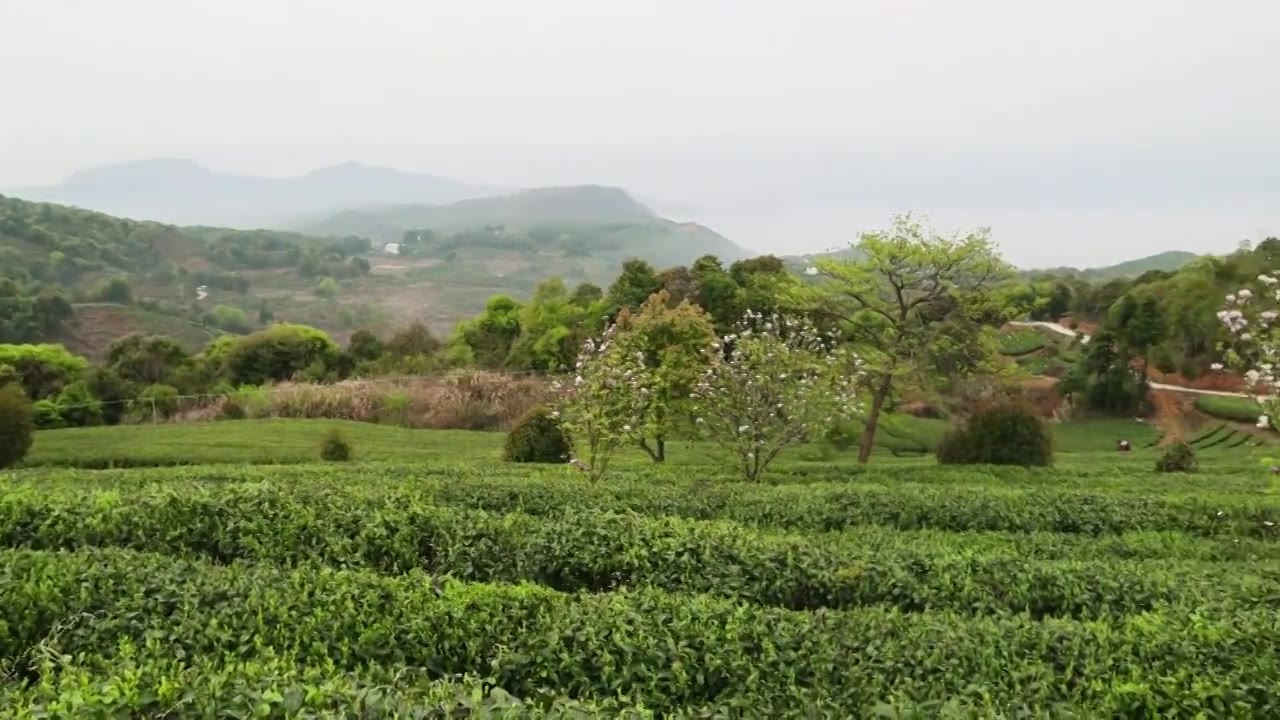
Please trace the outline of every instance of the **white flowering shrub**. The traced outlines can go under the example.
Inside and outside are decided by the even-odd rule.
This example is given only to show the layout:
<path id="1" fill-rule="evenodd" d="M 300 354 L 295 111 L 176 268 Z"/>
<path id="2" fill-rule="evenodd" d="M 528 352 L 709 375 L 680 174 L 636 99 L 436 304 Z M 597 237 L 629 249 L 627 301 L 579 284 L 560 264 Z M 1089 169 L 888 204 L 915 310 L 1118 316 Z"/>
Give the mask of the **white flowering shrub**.
<path id="1" fill-rule="evenodd" d="M 1253 397 L 1264 409 L 1264 414 L 1257 419 L 1258 428 L 1270 428 L 1280 406 L 1277 395 L 1280 390 L 1280 320 L 1280 278 L 1265 274 L 1258 277 L 1259 287 L 1257 291 L 1244 288 L 1225 297 L 1225 307 L 1216 314 L 1230 334 L 1224 349 L 1224 363 L 1214 363 L 1213 370 L 1240 373 L 1245 385 L 1245 392 Z"/>
<path id="2" fill-rule="evenodd" d="M 805 320 L 748 313 L 733 333 L 714 343 L 711 363 L 691 393 L 696 426 L 700 434 L 716 442 L 739 463 L 745 480 L 756 482 L 771 462 L 785 449 L 819 437 L 837 421 L 853 419 L 862 413 L 856 388 L 861 372 L 856 357 L 837 347 L 833 337 L 821 334 Z"/>
<path id="3" fill-rule="evenodd" d="M 552 388 L 557 398 L 553 415 L 567 434 L 572 451 L 570 464 L 586 472 L 592 481 L 598 481 L 606 474 L 612 457 L 620 446 L 638 443 L 644 430 L 640 421 L 654 382 L 652 375 L 646 368 L 644 354 L 626 351 L 615 342 L 618 330 L 616 325 L 608 328 L 600 337 L 586 340 L 576 362 L 572 378 L 552 382 Z"/>

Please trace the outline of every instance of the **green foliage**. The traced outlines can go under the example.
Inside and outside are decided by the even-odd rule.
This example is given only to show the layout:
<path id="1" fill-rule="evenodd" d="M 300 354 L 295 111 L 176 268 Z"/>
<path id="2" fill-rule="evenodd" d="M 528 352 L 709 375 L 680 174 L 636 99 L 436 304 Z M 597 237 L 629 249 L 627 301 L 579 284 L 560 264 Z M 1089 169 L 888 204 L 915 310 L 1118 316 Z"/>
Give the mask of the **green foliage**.
<path id="1" fill-rule="evenodd" d="M 618 352 L 640 358 L 648 378 L 643 395 L 638 398 L 638 421 L 642 429 L 641 446 L 655 462 L 665 461 L 666 440 L 694 413 L 690 395 L 710 364 L 710 349 L 718 340 L 709 317 L 699 308 L 684 301 L 673 307 L 666 289 L 649 296 L 635 314 L 624 307 L 617 319 L 618 333 L 616 339 Z"/>
<path id="2" fill-rule="evenodd" d="M 887 468 L 839 482 L 772 486 L 620 474 L 615 483 L 587 484 L 553 470 L 480 463 L 425 467 L 420 464 L 132 471 L 48 474 L 25 470 L 0 490 L 1 658 L 39 672 L 0 686 L 0 702 L 13 713 L 30 708 L 69 718 L 97 708 L 103 717 L 148 712 L 217 714 L 258 699 L 273 708 L 339 716 L 361 707 L 376 716 L 441 708 L 409 702 L 439 688 L 410 668 L 430 668 L 430 677 L 483 676 L 532 705 L 515 712 L 524 718 L 555 706 L 557 694 L 579 699 L 581 716 L 620 715 L 590 706 L 616 697 L 667 717 L 852 716 L 894 687 L 909 717 L 933 717 L 945 697 L 963 718 L 1069 712 L 1083 717 L 1203 715 L 1235 699 L 1263 715 L 1273 712 L 1276 668 L 1272 567 L 1280 554 L 1265 526 L 1280 510 L 1250 478 L 1228 477 L 1210 485 L 1171 478 L 1158 486 L 1106 472 L 918 467 Z M 877 662 L 849 666 L 874 643 Z M 1027 694 L 1027 677 L 1046 678 L 1035 694 Z M 682 666 L 704 671 L 663 675 Z"/>
<path id="3" fill-rule="evenodd" d="M 520 330 L 518 338 L 513 342 L 506 364 L 513 368 L 555 372 L 567 370 L 573 363 L 575 355 L 583 340 L 595 323 L 587 323 L 587 313 L 597 308 L 594 304 L 583 307 L 575 304 L 562 280 L 552 279 L 539 284 L 529 302 L 520 308 L 518 322 Z"/>
<path id="4" fill-rule="evenodd" d="M 1046 423 L 1031 408 L 1015 403 L 1005 402 L 975 412 L 943 439 L 937 450 L 937 458 L 940 464 L 955 464 L 1012 465 L 1026 467 L 1051 465 L 1053 458 L 1053 433 Z"/>
<path id="5" fill-rule="evenodd" d="M 1156 471 L 1162 473 L 1187 473 L 1196 471 L 1198 466 L 1194 451 L 1191 446 L 1184 442 L 1178 441 L 1169 445 L 1155 464 Z"/>
<path id="6" fill-rule="evenodd" d="M 257 385 L 270 381 L 287 380 L 317 365 L 323 369 L 335 366 L 341 353 L 339 347 L 323 332 L 311 327 L 287 324 L 278 324 L 236 340 L 226 348 L 225 367 L 229 378 L 235 385 Z"/>
<path id="7" fill-rule="evenodd" d="M 599 338 L 590 338 L 585 342 L 576 362 L 572 379 L 553 381 L 552 388 L 557 396 L 555 407 L 573 450 L 572 464 L 587 472 L 593 482 L 604 477 L 615 454 L 620 447 L 638 442 L 645 436 L 642 421 L 648 395 L 655 389 L 656 377 L 646 366 L 642 354 L 623 351 L 616 340 L 621 328 L 615 324 L 606 329 Z"/>
<path id="8" fill-rule="evenodd" d="M 336 297 L 341 288 L 333 277 L 323 277 L 317 281 L 314 290 L 317 296 L 327 300 L 331 300 Z"/>
<path id="9" fill-rule="evenodd" d="M 103 403 L 94 395 L 86 381 L 78 380 L 63 388 L 52 401 L 57 407 L 63 425 L 71 427 L 83 427 L 103 424 Z"/>
<path id="10" fill-rule="evenodd" d="M 105 365 L 121 379 L 127 382 L 148 385 L 168 382 L 173 374 L 191 362 L 191 357 L 180 344 L 168 337 L 133 334 L 114 341 L 107 347 L 104 358 Z"/>
<path id="11" fill-rule="evenodd" d="M 691 411 L 695 416 L 695 427 L 725 451 L 748 482 L 758 481 L 771 463 L 786 449 L 819 439 L 834 422 L 852 420 L 863 409 L 855 388 L 861 376 L 856 357 L 835 346 L 835 338 L 820 333 L 805 320 L 749 313 L 740 323 L 736 332 L 712 344 L 706 369 L 691 389 Z"/>
<path id="12" fill-rule="evenodd" d="M 348 343 L 347 353 L 356 363 L 370 362 L 375 361 L 381 357 L 385 351 L 385 346 L 374 333 L 367 329 L 360 329 L 353 333 Z"/>
<path id="13" fill-rule="evenodd" d="M 489 300 L 483 313 L 476 317 L 459 324 L 450 342 L 453 356 L 463 362 L 487 368 L 499 368 L 504 366 L 521 331 L 521 304 L 507 296 L 495 296 Z"/>
<path id="14" fill-rule="evenodd" d="M 132 402 L 133 413 L 139 420 L 148 421 L 172 418 L 181 408 L 180 395 L 179 390 L 169 385 L 159 384 L 154 384 L 143 389 Z"/>
<path id="15" fill-rule="evenodd" d="M 1196 398 L 1195 407 L 1198 411 L 1215 418 L 1243 423 L 1256 424 L 1261 416 L 1267 414 L 1262 406 L 1252 399 L 1241 397 L 1230 397 L 1202 395 Z"/>
<path id="16" fill-rule="evenodd" d="M 68 385 L 82 378 L 88 368 L 88 361 L 71 353 L 62 345 L 0 345 L 0 367 L 10 367 L 28 397 L 38 401 L 55 395 Z"/>
<path id="17" fill-rule="evenodd" d="M 859 456 L 860 462 L 869 460 L 880 415 L 898 379 L 932 384 L 936 373 L 953 380 L 984 368 L 993 353 L 987 329 L 1001 326 L 1025 309 L 1015 302 L 1018 290 L 1011 267 L 1000 258 L 986 229 L 955 237 L 942 236 L 907 214 L 894 218 L 892 227 L 885 232 L 864 234 L 847 258 L 827 257 L 816 262 L 824 281 L 814 290 L 816 301 L 839 322 L 868 368 L 869 411 Z"/>
<path id="18" fill-rule="evenodd" d="M 648 262 L 638 259 L 625 261 L 620 273 L 608 290 L 606 298 L 611 312 L 615 314 L 623 308 L 637 309 L 652 295 L 662 289 L 663 282 L 654 269 Z"/>
<path id="19" fill-rule="evenodd" d="M 22 343 L 37 342 L 56 332 L 74 317 L 74 309 L 62 294 L 55 291 L 41 290 L 33 286 L 25 287 L 8 278 L 0 277 L 0 343 Z"/>
<path id="20" fill-rule="evenodd" d="M 353 455 L 351 446 L 345 438 L 341 431 L 335 428 L 330 430 L 320 444 L 320 458 L 327 462 L 345 462 L 351 460 Z"/>
<path id="21" fill-rule="evenodd" d="M 31 403 L 23 393 L 14 385 L 0 387 L 0 469 L 11 467 L 22 461 L 32 445 L 35 425 Z"/>
<path id="22" fill-rule="evenodd" d="M 527 463 L 565 464 L 570 458 L 571 447 L 558 419 L 552 411 L 546 408 L 535 408 L 517 423 L 507 435 L 503 450 L 503 457 L 506 462 Z"/>
<path id="23" fill-rule="evenodd" d="M 1003 331 L 998 335 L 999 350 L 1001 354 L 1015 357 L 1029 354 L 1044 349 L 1047 344 L 1047 340 L 1041 332 L 1033 328 L 1016 328 Z"/>
<path id="24" fill-rule="evenodd" d="M 1081 398 L 1085 408 L 1115 415 L 1132 415 L 1142 410 L 1146 398 L 1147 384 L 1145 374 L 1133 367 L 1134 353 L 1111 329 L 1103 329 L 1091 338 L 1081 359 L 1063 380 L 1059 387 L 1060 392 Z"/>
<path id="25" fill-rule="evenodd" d="M 126 279 L 117 277 L 104 282 L 94 289 L 91 296 L 94 301 L 124 305 L 133 302 L 133 295 L 132 288 Z"/>

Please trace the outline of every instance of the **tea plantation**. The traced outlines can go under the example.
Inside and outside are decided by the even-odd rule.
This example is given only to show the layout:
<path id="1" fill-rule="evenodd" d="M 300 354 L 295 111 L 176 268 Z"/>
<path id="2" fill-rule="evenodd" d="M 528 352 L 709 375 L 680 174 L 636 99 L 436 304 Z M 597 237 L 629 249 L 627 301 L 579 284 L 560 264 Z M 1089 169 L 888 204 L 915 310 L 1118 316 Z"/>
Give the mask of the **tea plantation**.
<path id="1" fill-rule="evenodd" d="M 598 485 L 565 467 L 512 465 L 497 460 L 501 436 L 352 426 L 356 462 L 321 464 L 313 449 L 331 423 L 275 423 L 274 444 L 262 423 L 230 422 L 202 426 L 117 428 L 41 433 L 27 467 L 0 474 L 0 705 L 6 718 L 852 717 L 1045 718 L 1280 717 L 1280 483 L 1261 466 L 1253 444 L 1211 443 L 1225 432 L 1204 433 L 1197 474 L 1155 474 L 1154 430 L 1096 425 L 1062 426 L 1056 467 L 1038 470 L 939 467 L 929 458 L 878 453 L 867 467 L 801 450 L 760 485 L 737 481 L 699 447 L 673 449 L 670 464 L 654 465 L 637 452 Z M 1135 452 L 1104 451 L 1118 432 L 1129 432 Z"/>

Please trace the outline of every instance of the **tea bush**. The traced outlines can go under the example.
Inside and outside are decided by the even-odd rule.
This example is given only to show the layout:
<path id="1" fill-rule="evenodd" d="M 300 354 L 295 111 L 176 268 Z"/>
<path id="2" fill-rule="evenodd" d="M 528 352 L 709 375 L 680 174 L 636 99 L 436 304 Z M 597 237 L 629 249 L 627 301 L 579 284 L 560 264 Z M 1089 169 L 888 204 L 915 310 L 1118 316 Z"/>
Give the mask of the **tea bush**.
<path id="1" fill-rule="evenodd" d="M 952 430 L 939 445 L 937 452 L 938 462 L 945 464 L 1016 465 L 1026 467 L 1050 465 L 1053 459 L 1053 434 L 1047 423 L 1030 408 L 1021 404 L 1006 402 L 982 409 L 972 415 L 960 426 Z"/>
<path id="2" fill-rule="evenodd" d="M 322 460 L 329 462 L 344 462 L 352 459 L 352 448 L 342 433 L 335 428 L 329 432 L 321 443 L 320 456 Z"/>
<path id="3" fill-rule="evenodd" d="M 396 578 L 351 570 L 235 563 L 222 565 L 119 551 L 61 553 L 3 552 L 7 583 L 0 584 L 0 617 L 8 628 L 0 640 L 0 657 L 12 658 L 40 642 L 43 657 L 71 657 L 106 665 L 135 647 L 150 645 L 174 658 L 240 658 L 258 648 L 337 675 L 372 667 L 428 668 L 449 677 L 483 670 L 515 697 L 537 697 L 551 687 L 564 696 L 585 700 L 625 697 L 664 714 L 712 704 L 750 714 L 785 717 L 816 704 L 848 713 L 896 697 L 947 700 L 1004 714 L 1017 706 L 1044 712 L 1064 704 L 1085 717 L 1208 715 L 1223 702 L 1239 702 L 1262 718 L 1280 709 L 1276 678 L 1280 664 L 1280 623 L 1273 608 L 1234 611 L 1219 617 L 1176 605 L 1106 623 L 1000 613 L 984 616 L 925 609 L 910 613 L 879 607 L 817 613 L 748 606 L 734 600 L 645 589 L 570 595 L 535 586 L 457 583 L 416 571 Z"/>
<path id="4" fill-rule="evenodd" d="M 561 464 L 570 460 L 571 446 L 557 418 L 547 408 L 536 408 L 525 416 L 507 435 L 504 446 L 503 457 L 507 462 Z"/>
<path id="5" fill-rule="evenodd" d="M 23 460 L 32 445 L 35 427 L 32 405 L 25 395 L 17 385 L 7 385 L 0 388 L 0 469 L 11 467 Z"/>
<path id="6" fill-rule="evenodd" d="M 1156 472 L 1167 473 L 1178 473 L 1194 472 L 1198 465 L 1194 451 L 1191 446 L 1184 442 L 1178 441 L 1168 446 L 1159 459 L 1155 463 Z"/>

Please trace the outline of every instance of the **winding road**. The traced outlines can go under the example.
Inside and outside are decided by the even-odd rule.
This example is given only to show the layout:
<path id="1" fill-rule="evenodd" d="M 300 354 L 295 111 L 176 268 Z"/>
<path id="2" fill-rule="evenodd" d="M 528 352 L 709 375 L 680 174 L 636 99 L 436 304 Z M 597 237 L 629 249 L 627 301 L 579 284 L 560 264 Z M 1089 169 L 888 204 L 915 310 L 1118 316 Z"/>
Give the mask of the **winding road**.
<path id="1" fill-rule="evenodd" d="M 1243 393 L 1191 388 L 1163 383 L 1149 382 L 1149 388 L 1191 394 L 1242 398 L 1253 397 Z M 1038 327 L 1072 338 L 1078 336 L 1077 332 L 1056 322 L 1038 321 L 1016 321 L 1008 324 L 1023 327 Z"/>

